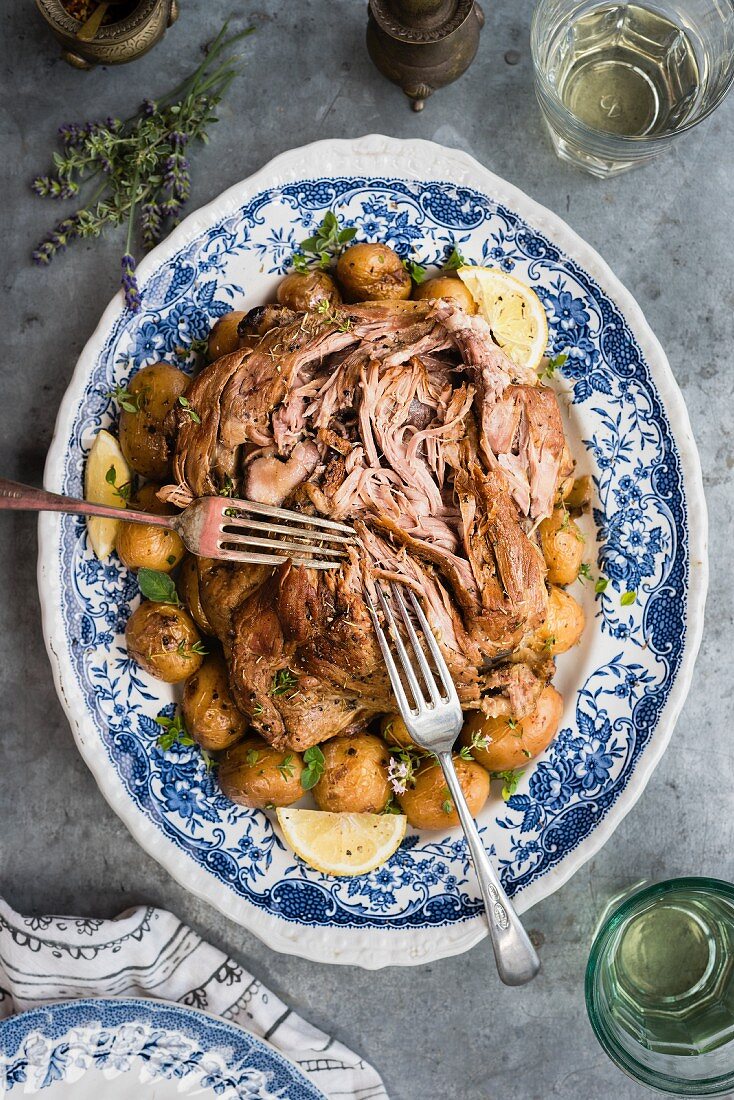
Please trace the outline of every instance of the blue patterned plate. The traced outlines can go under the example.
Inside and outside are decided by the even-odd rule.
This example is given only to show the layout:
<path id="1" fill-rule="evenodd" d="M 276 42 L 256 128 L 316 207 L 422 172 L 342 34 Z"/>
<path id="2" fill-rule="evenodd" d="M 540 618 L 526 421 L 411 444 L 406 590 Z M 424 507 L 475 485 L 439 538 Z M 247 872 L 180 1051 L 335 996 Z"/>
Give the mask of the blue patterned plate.
<path id="1" fill-rule="evenodd" d="M 189 218 L 140 265 L 143 311 L 134 316 L 115 298 L 83 353 L 61 408 L 46 470 L 47 488 L 80 496 L 84 462 L 95 432 L 115 417 L 109 392 L 143 364 L 163 358 L 186 365 L 188 348 L 226 310 L 267 301 L 297 245 L 331 209 L 358 229 L 358 239 L 383 240 L 424 264 L 439 261 L 453 242 L 471 262 L 500 266 L 533 284 L 546 308 L 552 349 L 569 355 L 555 379 L 580 472 L 593 474 L 597 492 L 593 514 L 583 521 L 591 573 L 609 578 L 604 592 L 579 583 L 574 594 L 584 603 L 588 624 L 580 646 L 560 659 L 556 682 L 567 704 L 560 734 L 542 759 L 530 766 L 506 805 L 495 791 L 479 822 L 520 911 L 552 892 L 601 846 L 640 794 L 665 747 L 684 699 L 701 633 L 706 584 L 706 516 L 699 463 L 684 404 L 660 346 L 633 300 L 594 251 L 556 217 L 461 153 L 426 142 L 370 137 L 352 141 L 327 141 L 287 153 Z M 156 715 L 173 713 L 174 692 L 146 676 L 127 656 L 122 633 L 138 587 L 116 560 L 103 565 L 93 557 L 79 519 L 46 515 L 40 520 L 40 589 L 47 645 L 58 689 L 79 746 L 106 797 L 144 848 L 188 888 L 261 936 L 271 947 L 319 960 L 375 966 L 420 962 L 462 951 L 485 934 L 480 898 L 461 835 L 411 834 L 386 866 L 361 878 L 336 880 L 307 869 L 285 849 L 268 815 L 235 806 L 222 796 L 195 748 L 158 749 Z"/>
<path id="2" fill-rule="evenodd" d="M 324 1094 L 307 1079 L 298 1068 L 268 1044 L 236 1025 L 187 1007 L 148 1000 L 87 999 L 50 1005 L 20 1014 L 0 1023 L 0 1096 L 34 1096 L 42 1092 L 45 1100 L 156 1100 L 173 1100 L 191 1095 L 206 1100 L 325 1100 Z"/>

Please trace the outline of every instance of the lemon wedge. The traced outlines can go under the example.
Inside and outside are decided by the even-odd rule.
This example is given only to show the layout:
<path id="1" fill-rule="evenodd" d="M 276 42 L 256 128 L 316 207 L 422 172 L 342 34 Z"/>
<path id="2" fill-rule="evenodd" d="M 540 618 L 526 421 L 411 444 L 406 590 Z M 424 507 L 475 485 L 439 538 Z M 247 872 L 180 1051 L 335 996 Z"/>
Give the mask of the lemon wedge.
<path id="1" fill-rule="evenodd" d="M 340 813 L 294 808 L 277 808 L 277 818 L 286 841 L 296 854 L 307 864 L 320 872 L 336 876 L 354 876 L 366 873 L 382 865 L 398 848 L 406 833 L 407 819 L 404 815 L 360 813 Z"/>
<path id="2" fill-rule="evenodd" d="M 496 342 L 515 363 L 530 369 L 537 369 L 545 352 L 548 340 L 547 320 L 544 308 L 536 293 L 525 282 L 499 269 L 471 266 L 464 266 L 457 269 L 457 274 L 469 291 L 477 304 L 478 311 L 490 326 Z"/>
<path id="3" fill-rule="evenodd" d="M 107 430 L 100 430 L 96 436 L 86 463 L 84 496 L 87 501 L 122 508 L 126 506 L 125 500 L 119 493 L 119 488 L 129 483 L 132 476 L 131 470 L 121 451 L 118 441 Z M 88 537 L 96 556 L 102 560 L 108 558 L 114 548 L 116 536 L 120 520 L 97 517 L 88 517 L 87 522 Z M 114 470 L 114 477 L 109 471 Z"/>

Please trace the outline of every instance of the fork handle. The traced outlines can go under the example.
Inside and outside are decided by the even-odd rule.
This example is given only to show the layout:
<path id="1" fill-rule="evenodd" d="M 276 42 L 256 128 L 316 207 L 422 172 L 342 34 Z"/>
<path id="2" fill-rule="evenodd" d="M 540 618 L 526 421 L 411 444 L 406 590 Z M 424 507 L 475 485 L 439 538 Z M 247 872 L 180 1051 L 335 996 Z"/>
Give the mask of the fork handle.
<path id="1" fill-rule="evenodd" d="M 0 477 L 0 510 L 50 511 L 118 519 L 124 518 L 126 521 L 175 529 L 176 516 L 164 516 L 100 504 L 52 493 L 5 479 Z"/>
<path id="2" fill-rule="evenodd" d="M 451 752 L 441 752 L 438 756 L 452 799 L 457 810 L 472 857 L 485 906 L 491 939 L 499 975 L 504 983 L 511 986 L 522 985 L 533 979 L 540 969 L 540 960 L 521 922 L 505 892 L 486 851 L 475 822 L 468 808 L 454 765 Z"/>

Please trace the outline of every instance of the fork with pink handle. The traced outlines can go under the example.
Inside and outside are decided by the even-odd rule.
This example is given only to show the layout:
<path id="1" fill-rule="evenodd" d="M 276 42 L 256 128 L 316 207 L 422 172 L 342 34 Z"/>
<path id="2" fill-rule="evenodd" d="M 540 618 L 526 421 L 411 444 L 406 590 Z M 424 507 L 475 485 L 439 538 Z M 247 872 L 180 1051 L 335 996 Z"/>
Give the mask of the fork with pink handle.
<path id="1" fill-rule="evenodd" d="M 100 504 L 52 493 L 0 478 L 0 509 L 58 512 L 115 519 L 167 528 L 178 533 L 187 549 L 193 554 L 202 557 L 255 564 L 278 565 L 289 559 L 295 564 L 318 569 L 337 569 L 348 555 L 347 547 L 357 542 L 352 527 L 328 519 L 246 500 L 211 496 L 196 499 L 180 513 L 173 515 L 160 515 Z"/>

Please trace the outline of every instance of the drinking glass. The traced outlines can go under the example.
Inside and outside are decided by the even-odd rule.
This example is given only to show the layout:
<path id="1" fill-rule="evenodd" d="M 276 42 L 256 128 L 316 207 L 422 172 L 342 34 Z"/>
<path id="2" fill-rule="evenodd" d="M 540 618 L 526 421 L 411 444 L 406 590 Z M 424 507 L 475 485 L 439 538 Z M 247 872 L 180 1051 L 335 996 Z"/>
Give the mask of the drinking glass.
<path id="1" fill-rule="evenodd" d="M 557 156 L 601 178 L 614 175 L 657 157 L 677 137 L 707 117 L 721 102 L 734 80 L 734 0 L 539 0 L 532 19 L 531 40 L 536 92 Z"/>
<path id="2" fill-rule="evenodd" d="M 734 1090 L 734 884 L 709 878 L 681 878 L 642 887 L 606 911 L 593 943 L 586 971 L 585 994 L 590 1023 L 600 1043 L 613 1062 L 630 1076 L 654 1089 L 681 1096 L 723 1096 Z"/>

